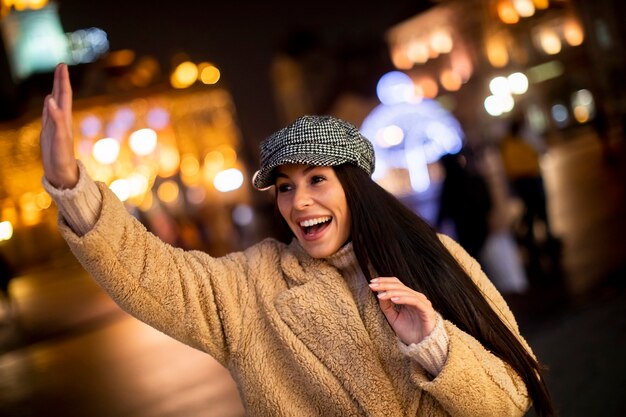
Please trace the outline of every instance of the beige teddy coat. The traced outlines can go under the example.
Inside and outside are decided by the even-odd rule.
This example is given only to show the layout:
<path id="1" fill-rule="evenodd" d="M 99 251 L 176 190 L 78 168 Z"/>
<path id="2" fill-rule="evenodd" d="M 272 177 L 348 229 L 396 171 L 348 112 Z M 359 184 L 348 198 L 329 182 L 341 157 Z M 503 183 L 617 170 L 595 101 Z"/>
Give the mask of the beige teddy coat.
<path id="1" fill-rule="evenodd" d="M 98 221 L 89 233 L 79 238 L 61 219 L 60 230 L 75 255 L 86 269 L 122 308 L 139 319 L 176 339 L 208 353 L 229 369 L 237 383 L 247 414 L 251 416 L 469 416 L 484 417 L 522 416 L 529 405 L 526 388 L 518 375 L 477 341 L 446 320 L 444 326 L 449 338 L 448 358 L 441 372 L 434 379 L 414 360 L 401 353 L 395 336 L 379 310 L 365 322 L 361 317 L 350 290 L 338 270 L 324 261 L 311 258 L 297 244 L 285 245 L 269 238 L 243 251 L 217 259 L 199 251 L 185 251 L 167 245 L 151 234 L 127 212 L 119 200 L 102 184 L 98 184 L 103 196 L 102 208 Z M 442 236 L 442 241 L 476 282 L 487 298 L 515 333 L 519 335 L 513 316 L 503 300 L 481 271 L 477 263 L 449 238 Z"/>

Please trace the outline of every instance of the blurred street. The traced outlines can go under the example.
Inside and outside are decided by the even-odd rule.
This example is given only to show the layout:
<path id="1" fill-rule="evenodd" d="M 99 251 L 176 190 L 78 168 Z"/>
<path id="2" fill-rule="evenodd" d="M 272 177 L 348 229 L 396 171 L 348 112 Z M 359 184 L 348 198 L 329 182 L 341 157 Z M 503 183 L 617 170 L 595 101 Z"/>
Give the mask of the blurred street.
<path id="1" fill-rule="evenodd" d="M 68 253 L 62 252 L 53 264 L 27 271 L 10 284 L 15 306 L 13 320 L 3 311 L 0 327 L 0 415 L 10 417 L 60 416 L 67 417 L 148 417 L 239 416 L 244 414 L 235 386 L 227 371 L 205 354 L 182 345 L 126 315 L 95 285 Z M 626 288 L 626 218 L 626 160 L 622 141 L 612 143 L 614 159 L 610 164 L 603 160 L 599 143 L 590 132 L 582 131 L 578 137 L 570 137 L 553 146 L 543 162 L 550 214 L 556 234 L 562 241 L 560 268 L 549 267 L 530 276 L 531 287 L 527 294 L 506 296 L 518 318 L 523 334 L 548 370 L 548 383 L 561 416 L 626 416 L 626 403 L 621 392 L 626 385 Z"/>

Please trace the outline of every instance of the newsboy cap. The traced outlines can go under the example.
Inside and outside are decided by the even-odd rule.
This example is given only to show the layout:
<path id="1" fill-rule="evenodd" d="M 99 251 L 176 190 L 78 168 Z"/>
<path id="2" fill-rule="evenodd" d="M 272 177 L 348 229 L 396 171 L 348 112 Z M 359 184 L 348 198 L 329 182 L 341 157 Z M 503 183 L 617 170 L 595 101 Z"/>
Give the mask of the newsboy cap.
<path id="1" fill-rule="evenodd" d="M 300 117 L 291 124 L 268 137 L 261 144 L 260 157 L 261 161 L 260 168 L 253 177 L 253 185 L 258 189 L 266 189 L 274 184 L 274 169 L 281 165 L 288 164 L 300 164 L 322 166 L 335 166 L 347 163 L 355 165 L 371 175 L 374 169 L 375 161 L 373 147 L 369 140 L 362 136 L 355 126 L 345 121 L 329 116 L 313 116 L 309 115 Z"/>

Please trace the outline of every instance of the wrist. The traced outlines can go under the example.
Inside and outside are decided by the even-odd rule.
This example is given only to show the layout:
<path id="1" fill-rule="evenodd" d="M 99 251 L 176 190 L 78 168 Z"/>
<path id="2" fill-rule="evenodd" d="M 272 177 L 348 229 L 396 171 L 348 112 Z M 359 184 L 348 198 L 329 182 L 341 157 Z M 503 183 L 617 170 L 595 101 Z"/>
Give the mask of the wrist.
<path id="1" fill-rule="evenodd" d="M 78 182 L 79 178 L 79 168 L 75 160 L 71 166 L 66 168 L 63 173 L 54 173 L 57 175 L 52 175 L 44 174 L 49 183 L 54 187 L 58 189 L 71 189 L 75 187 Z"/>

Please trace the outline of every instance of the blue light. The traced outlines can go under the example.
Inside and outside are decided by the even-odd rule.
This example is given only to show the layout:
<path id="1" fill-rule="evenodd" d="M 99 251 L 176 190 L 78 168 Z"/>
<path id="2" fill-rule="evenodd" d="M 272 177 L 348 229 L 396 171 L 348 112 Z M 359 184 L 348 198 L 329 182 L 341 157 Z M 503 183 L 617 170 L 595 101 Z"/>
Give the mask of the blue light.
<path id="1" fill-rule="evenodd" d="M 412 190 L 418 194 L 427 191 L 430 186 L 430 178 L 428 173 L 427 164 L 435 162 L 445 154 L 459 152 L 462 147 L 464 135 L 459 122 L 435 100 L 425 99 L 417 103 L 398 103 L 391 105 L 382 104 L 376 107 L 365 119 L 360 129 L 363 135 L 372 141 L 376 155 L 376 168 L 373 175 L 374 180 L 382 180 L 390 170 L 399 169 L 407 170 Z M 403 130 L 404 137 L 402 142 L 394 146 L 387 146 L 379 140 L 381 133 L 390 126 L 396 126 Z"/>
<path id="2" fill-rule="evenodd" d="M 81 121 L 80 126 L 81 133 L 86 137 L 91 138 L 95 137 L 99 133 L 102 128 L 102 124 L 100 120 L 97 116 L 91 115 L 86 117 Z"/>
<path id="3" fill-rule="evenodd" d="M 413 81 L 407 74 L 399 71 L 393 71 L 383 75 L 378 82 L 376 90 L 379 100 L 386 105 L 391 105 L 399 103 L 406 103 L 411 101 L 415 97 Z"/>
<path id="4" fill-rule="evenodd" d="M 155 107 L 148 112 L 147 119 L 148 126 L 155 130 L 160 130 L 166 127 L 169 123 L 169 115 L 168 111 L 164 109 L 159 107 Z"/>

